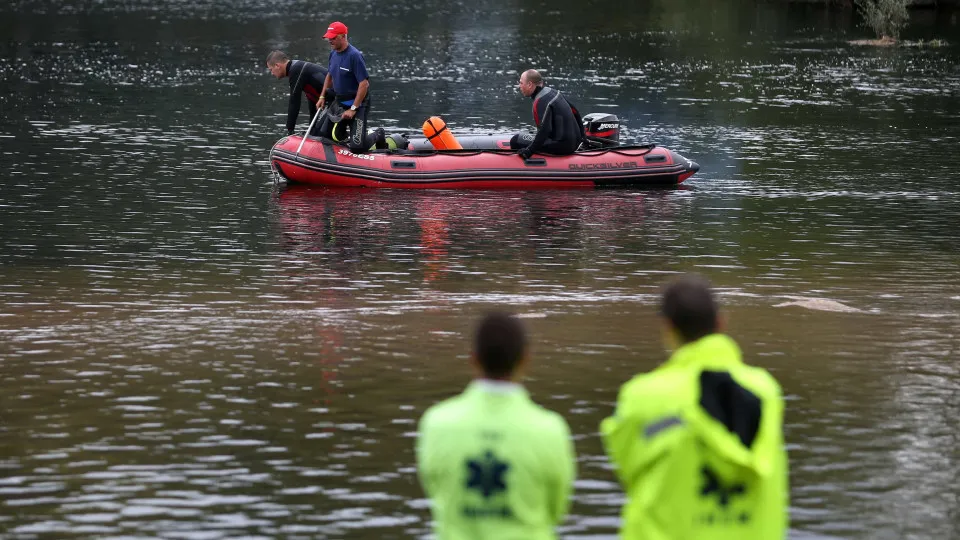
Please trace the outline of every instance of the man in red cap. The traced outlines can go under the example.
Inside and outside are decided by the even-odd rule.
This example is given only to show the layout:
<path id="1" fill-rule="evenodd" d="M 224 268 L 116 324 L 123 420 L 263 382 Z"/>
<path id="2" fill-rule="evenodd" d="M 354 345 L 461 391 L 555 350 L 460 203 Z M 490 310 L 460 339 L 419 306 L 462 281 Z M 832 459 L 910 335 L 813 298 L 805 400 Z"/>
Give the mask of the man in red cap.
<path id="1" fill-rule="evenodd" d="M 369 108 L 369 80 L 364 58 L 361 52 L 349 43 L 347 37 L 348 28 L 340 21 L 331 23 L 323 37 L 328 41 L 332 50 L 329 57 L 329 69 L 316 107 L 321 108 L 325 106 L 325 97 L 327 89 L 332 87 L 336 95 L 336 103 L 330 103 L 331 110 L 335 115 L 337 110 L 343 110 L 338 126 L 326 118 L 320 130 L 323 136 L 337 140 L 342 140 L 339 134 L 343 125 L 349 128 L 349 137 L 346 142 L 352 151 L 359 153 L 370 147 L 366 140 L 367 124 L 367 116 Z"/>

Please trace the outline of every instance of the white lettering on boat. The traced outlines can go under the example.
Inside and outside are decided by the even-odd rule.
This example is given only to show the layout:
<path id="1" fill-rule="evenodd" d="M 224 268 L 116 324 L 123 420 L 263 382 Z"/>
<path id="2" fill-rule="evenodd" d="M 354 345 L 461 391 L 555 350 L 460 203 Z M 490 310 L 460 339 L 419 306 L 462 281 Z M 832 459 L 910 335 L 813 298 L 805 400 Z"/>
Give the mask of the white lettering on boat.
<path id="1" fill-rule="evenodd" d="M 569 164 L 569 169 L 574 170 L 583 170 L 606 169 L 618 169 L 637 168 L 637 162 L 633 161 L 628 162 L 600 163 L 573 164 Z"/>
<path id="2" fill-rule="evenodd" d="M 619 124 L 608 123 L 606 124 L 601 124 L 598 128 L 602 130 L 609 129 L 615 129 L 619 127 Z"/>
<path id="3" fill-rule="evenodd" d="M 338 153 L 345 156 L 361 159 L 372 161 L 375 160 L 375 157 L 371 155 L 360 154 L 356 154 L 344 149 L 338 149 Z"/>

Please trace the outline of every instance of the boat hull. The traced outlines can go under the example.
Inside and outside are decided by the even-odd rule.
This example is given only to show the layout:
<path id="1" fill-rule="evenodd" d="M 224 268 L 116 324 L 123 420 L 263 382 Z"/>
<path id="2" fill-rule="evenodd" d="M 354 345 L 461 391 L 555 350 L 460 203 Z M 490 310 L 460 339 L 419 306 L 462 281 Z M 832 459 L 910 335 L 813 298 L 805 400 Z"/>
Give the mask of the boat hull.
<path id="1" fill-rule="evenodd" d="M 455 151 L 403 150 L 379 151 L 357 154 L 344 147 L 313 137 L 288 136 L 278 141 L 271 151 L 270 160 L 275 173 L 293 183 L 343 187 L 430 189 L 541 189 L 615 187 L 653 185 L 678 185 L 699 170 L 699 165 L 670 150 L 652 145 L 619 147 L 582 151 L 569 156 L 536 155 L 526 161 L 513 152 L 502 148 L 503 141 L 488 137 L 485 141 L 466 141 L 474 147 Z M 419 140 L 410 142 L 410 148 L 418 148 Z M 493 148 L 476 148 L 493 144 Z"/>

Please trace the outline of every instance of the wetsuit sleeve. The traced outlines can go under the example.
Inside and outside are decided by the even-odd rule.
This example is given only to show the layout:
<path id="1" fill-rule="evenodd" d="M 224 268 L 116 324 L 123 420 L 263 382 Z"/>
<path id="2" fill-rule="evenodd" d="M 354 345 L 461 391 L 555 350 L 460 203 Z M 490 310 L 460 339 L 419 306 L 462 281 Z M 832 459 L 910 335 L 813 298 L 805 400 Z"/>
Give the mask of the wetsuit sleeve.
<path id="1" fill-rule="evenodd" d="M 569 511 L 576 472 L 576 458 L 572 438 L 567 424 L 561 417 L 558 421 L 562 424 L 561 435 L 562 440 L 556 442 L 557 460 L 553 467 L 554 471 L 556 484 L 551 494 L 552 498 L 550 506 L 551 518 L 556 526 L 563 522 Z"/>
<path id="2" fill-rule="evenodd" d="M 299 114 L 301 103 L 301 97 L 303 86 L 302 76 L 301 78 L 298 72 L 296 76 L 291 72 L 291 93 L 289 98 L 287 122 L 286 126 L 288 132 L 292 132 L 296 125 L 297 118 Z"/>
<path id="3" fill-rule="evenodd" d="M 538 131 L 532 143 L 528 147 L 530 153 L 537 153 L 547 140 L 548 136 L 552 131 L 553 122 L 552 118 L 553 114 L 552 108 L 549 104 L 544 111 L 544 117 L 538 129 Z"/>

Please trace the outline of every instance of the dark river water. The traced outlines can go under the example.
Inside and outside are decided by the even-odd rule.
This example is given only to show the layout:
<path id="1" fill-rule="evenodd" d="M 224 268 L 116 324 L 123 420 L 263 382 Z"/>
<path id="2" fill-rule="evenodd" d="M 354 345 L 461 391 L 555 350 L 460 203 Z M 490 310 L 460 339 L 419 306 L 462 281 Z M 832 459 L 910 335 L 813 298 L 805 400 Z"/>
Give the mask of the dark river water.
<path id="1" fill-rule="evenodd" d="M 414 476 L 415 423 L 427 406 L 462 389 L 471 376 L 467 361 L 472 327 L 483 310 L 503 306 L 526 317 L 535 355 L 527 383 L 535 400 L 567 417 L 576 440 L 579 468 L 571 515 L 559 532 L 566 538 L 613 538 L 622 497 L 597 438 L 598 422 L 611 412 L 619 384 L 664 360 L 655 311 L 659 288 L 672 273 L 695 270 L 711 278 L 749 361 L 770 369 L 785 389 L 791 474 L 791 538 L 960 539 L 960 29 L 955 12 L 916 10 L 904 36 L 918 46 L 875 48 L 848 44 L 869 34 L 850 13 L 793 4 L 673 1 L 634 3 L 515 0 L 467 2 L 148 1 L 63 2 L 15 0 L 0 12 L 0 537 L 233 537 L 402 538 L 429 534 L 428 506 Z M 441 114 L 455 131 L 509 131 L 530 125 L 529 103 L 515 90 L 519 71 L 534 66 L 587 112 L 612 112 L 624 120 L 624 140 L 662 144 L 700 163 L 703 169 L 679 190 L 422 192 L 274 187 L 266 156 L 273 142 L 284 134 L 287 82 L 271 78 L 262 61 L 277 46 L 299 58 L 323 61 L 329 49 L 320 37 L 328 21 L 346 21 L 371 70 L 372 124 L 415 134 L 426 117 Z"/>

